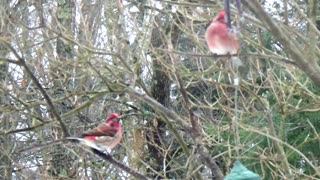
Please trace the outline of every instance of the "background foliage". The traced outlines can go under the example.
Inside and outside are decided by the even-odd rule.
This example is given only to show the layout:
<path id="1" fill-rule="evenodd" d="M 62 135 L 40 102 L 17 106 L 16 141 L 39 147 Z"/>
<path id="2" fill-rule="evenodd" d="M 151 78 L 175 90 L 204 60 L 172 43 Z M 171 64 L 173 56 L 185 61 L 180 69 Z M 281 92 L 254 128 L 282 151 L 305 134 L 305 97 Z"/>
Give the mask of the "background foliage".
<path id="1" fill-rule="evenodd" d="M 0 174 L 6 179 L 54 179 L 63 178 L 84 179 L 124 179 L 132 176 L 116 166 L 62 139 L 68 136 L 78 136 L 84 131 L 97 125 L 111 112 L 117 112 L 123 116 L 124 137 L 121 144 L 112 152 L 113 158 L 153 179 L 220 179 L 229 173 L 235 159 L 239 159 L 251 170 L 261 175 L 262 179 L 317 179 L 320 175 L 319 101 L 320 69 L 318 63 L 320 53 L 318 45 L 319 37 L 319 3 L 315 1 L 243 1 L 243 18 L 239 17 L 236 8 L 232 6 L 232 17 L 241 45 L 240 57 L 246 64 L 238 70 L 241 80 L 237 98 L 238 106 L 236 111 L 233 80 L 234 74 L 226 57 L 212 57 L 203 38 L 206 26 L 219 10 L 223 9 L 223 1 L 152 1 L 148 0 L 132 1 L 111 0 L 73 1 L 62 1 L 2 0 L 0 8 L 0 113 Z"/>

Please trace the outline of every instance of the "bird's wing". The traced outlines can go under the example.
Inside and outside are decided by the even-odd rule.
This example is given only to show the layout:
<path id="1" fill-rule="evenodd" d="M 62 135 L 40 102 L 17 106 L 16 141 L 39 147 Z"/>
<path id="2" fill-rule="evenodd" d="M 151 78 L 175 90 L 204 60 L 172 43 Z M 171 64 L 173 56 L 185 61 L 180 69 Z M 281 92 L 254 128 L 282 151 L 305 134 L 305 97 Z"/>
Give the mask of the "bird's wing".
<path id="1" fill-rule="evenodd" d="M 100 124 L 97 128 L 90 130 L 89 130 L 84 133 L 83 133 L 81 137 L 88 136 L 109 136 L 113 137 L 116 134 L 117 130 L 115 128 L 110 126 L 105 123 Z"/>

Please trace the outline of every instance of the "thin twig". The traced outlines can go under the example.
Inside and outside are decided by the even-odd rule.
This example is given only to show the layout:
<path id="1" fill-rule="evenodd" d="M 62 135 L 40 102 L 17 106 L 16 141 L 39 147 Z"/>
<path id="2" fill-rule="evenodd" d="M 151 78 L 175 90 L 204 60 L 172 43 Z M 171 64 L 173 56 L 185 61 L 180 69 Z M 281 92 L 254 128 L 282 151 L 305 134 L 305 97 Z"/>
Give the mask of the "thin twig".
<path id="1" fill-rule="evenodd" d="M 175 77 L 178 82 L 179 88 L 186 107 L 188 109 L 190 118 L 191 126 L 191 135 L 199 151 L 201 159 L 205 160 L 204 161 L 207 165 L 207 167 L 211 169 L 212 177 L 212 178 L 217 179 L 223 179 L 223 174 L 220 168 L 215 161 L 215 160 L 210 157 L 206 152 L 200 137 L 200 127 L 199 123 L 194 114 L 194 110 L 192 106 L 188 97 L 187 92 L 184 86 L 184 84 L 179 74 L 175 68 L 178 67 L 177 59 L 173 54 L 169 54 L 174 69 L 173 69 Z M 169 50 L 173 49 L 173 46 L 170 40 L 166 43 L 168 44 L 168 48 Z"/>
<path id="2" fill-rule="evenodd" d="M 26 128 L 16 129 L 5 132 L 4 133 L 0 133 L 0 135 L 6 134 L 7 135 L 21 132 L 32 131 L 40 127 L 42 127 L 50 123 L 52 123 L 52 121 L 46 121 L 40 124 L 36 125 Z"/>
<path id="3" fill-rule="evenodd" d="M 9 48 L 16 58 L 19 63 L 14 63 L 21 66 L 25 69 L 27 73 L 33 81 L 41 93 L 47 103 L 49 112 L 51 112 L 54 118 L 58 121 L 63 132 L 63 136 L 65 137 L 69 136 L 69 133 L 66 126 L 63 122 L 60 116 L 52 102 L 51 99 L 36 77 L 31 70 L 27 65 L 24 58 L 20 56 L 16 50 L 6 41 L 2 40 L 0 40 L 2 44 L 3 44 L 8 48 Z"/>
<path id="4" fill-rule="evenodd" d="M 150 179 L 139 172 L 133 169 L 118 161 L 114 159 L 113 158 L 110 154 L 106 154 L 97 150 L 92 148 L 91 150 L 92 152 L 93 153 L 106 161 L 107 161 L 123 170 L 128 173 L 137 178 L 138 179 L 145 180 L 147 180 Z"/>
<path id="5" fill-rule="evenodd" d="M 116 166 L 128 173 L 137 178 L 142 180 L 146 180 L 150 179 L 148 178 L 142 174 L 135 170 L 116 160 L 112 158 L 113 157 L 109 154 L 106 154 L 95 149 L 91 148 L 91 152 L 94 154 Z M 38 145 L 29 147 L 16 151 L 19 153 L 30 151 L 32 151 L 39 148 L 43 148 L 49 146 L 60 144 L 64 141 L 66 141 L 66 139 L 61 139 L 56 141 L 55 141 Z"/>
<path id="6" fill-rule="evenodd" d="M 293 178 L 293 175 L 291 170 L 290 165 L 284 151 L 282 144 L 275 140 L 272 140 L 275 147 L 280 156 L 282 164 L 286 174 L 289 178 L 289 179 Z M 267 113 L 267 119 L 269 126 L 269 131 L 272 137 L 277 137 L 277 134 L 274 128 L 274 126 L 271 111 L 270 111 L 268 112 Z"/>
<path id="7" fill-rule="evenodd" d="M 261 133 L 261 129 L 255 129 L 254 127 L 246 126 L 242 124 L 239 123 L 239 127 L 250 132 L 253 132 L 262 135 L 280 143 L 287 147 L 287 148 L 292 150 L 302 157 L 306 164 L 310 165 L 310 166 L 315 172 L 318 176 L 320 176 L 320 172 L 319 168 L 316 167 L 308 157 L 307 157 L 301 152 L 296 148 L 286 142 L 283 141 L 279 139 L 278 138 L 266 133 L 262 132 Z"/>
<path id="8" fill-rule="evenodd" d="M 46 143 L 36 145 L 32 145 L 29 147 L 17 150 L 17 153 L 21 153 L 29 151 L 33 151 L 40 148 L 43 148 L 54 145 L 60 144 L 66 139 L 62 139 L 58 140 Z"/>
<path id="9" fill-rule="evenodd" d="M 129 87 L 127 87 L 127 92 L 131 95 L 140 99 L 141 99 L 155 109 L 156 109 L 166 116 L 170 119 L 174 120 L 184 128 L 184 129 L 189 130 L 191 128 L 185 120 L 180 118 L 180 116 L 178 115 L 173 111 L 165 107 L 161 104 L 152 98 L 147 95 L 143 93 L 138 92 L 135 90 Z"/>
<path id="10" fill-rule="evenodd" d="M 288 34 L 285 29 L 282 25 L 278 23 L 276 24 L 272 19 L 266 12 L 261 5 L 257 0 L 246 0 L 241 2 L 252 11 L 268 28 L 268 29 L 276 39 L 278 41 L 283 45 L 285 52 L 289 54 L 296 63 L 298 67 L 304 71 L 313 81 L 319 88 L 320 86 L 320 74 L 317 72 L 320 72 L 320 67 L 318 64 L 316 59 L 312 59 L 306 57 L 302 49 L 296 45 L 298 44 L 294 39 L 289 37 Z"/>

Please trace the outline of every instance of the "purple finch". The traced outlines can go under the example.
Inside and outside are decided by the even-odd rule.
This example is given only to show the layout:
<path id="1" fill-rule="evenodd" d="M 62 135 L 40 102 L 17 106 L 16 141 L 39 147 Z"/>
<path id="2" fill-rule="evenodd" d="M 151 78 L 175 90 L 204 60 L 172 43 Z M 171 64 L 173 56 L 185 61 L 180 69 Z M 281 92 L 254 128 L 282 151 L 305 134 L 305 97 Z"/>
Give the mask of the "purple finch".
<path id="1" fill-rule="evenodd" d="M 95 128 L 91 130 L 89 130 L 82 134 L 81 137 L 77 138 L 73 137 L 68 137 L 69 140 L 80 143 L 93 148 L 101 151 L 105 151 L 105 150 L 109 151 L 114 148 L 114 147 L 120 143 L 122 136 L 122 129 L 120 121 L 119 123 L 120 117 L 117 113 L 111 113 L 106 119 L 106 120 Z"/>
<path id="2" fill-rule="evenodd" d="M 225 13 L 224 11 L 220 11 L 210 24 L 205 34 L 205 38 L 208 46 L 211 52 L 216 55 L 229 55 L 233 56 L 238 54 L 239 48 L 239 44 L 237 40 L 237 37 L 228 30 L 227 25 L 225 21 Z M 233 65 L 242 65 L 242 63 L 238 57 L 232 57 Z"/>

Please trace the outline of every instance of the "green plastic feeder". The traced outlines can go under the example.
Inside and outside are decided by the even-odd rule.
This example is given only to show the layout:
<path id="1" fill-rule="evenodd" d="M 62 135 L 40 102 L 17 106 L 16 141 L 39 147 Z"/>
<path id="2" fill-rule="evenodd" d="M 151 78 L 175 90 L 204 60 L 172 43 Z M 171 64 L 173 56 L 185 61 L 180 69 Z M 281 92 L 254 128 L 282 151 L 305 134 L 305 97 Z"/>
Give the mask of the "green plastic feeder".
<path id="1" fill-rule="evenodd" d="M 234 164 L 232 169 L 231 170 L 230 174 L 225 177 L 224 180 L 259 180 L 261 179 L 259 175 L 249 170 L 238 160 L 236 160 Z"/>

